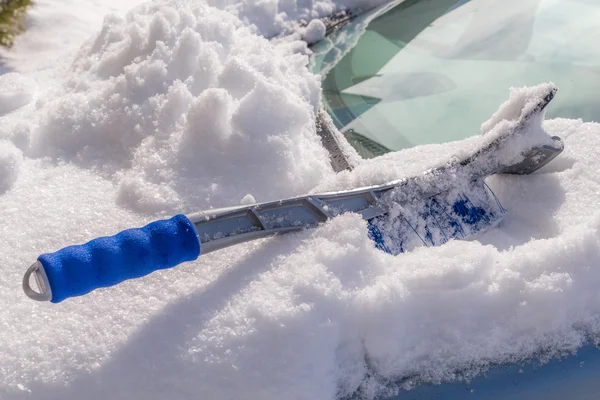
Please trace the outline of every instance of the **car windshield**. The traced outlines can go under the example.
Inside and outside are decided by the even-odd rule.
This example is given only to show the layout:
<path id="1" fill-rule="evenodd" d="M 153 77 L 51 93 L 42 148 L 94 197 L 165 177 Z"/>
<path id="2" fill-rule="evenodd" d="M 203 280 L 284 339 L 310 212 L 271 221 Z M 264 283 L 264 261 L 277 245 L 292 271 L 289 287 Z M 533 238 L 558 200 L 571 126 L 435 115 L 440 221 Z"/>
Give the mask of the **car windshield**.
<path id="1" fill-rule="evenodd" d="M 313 46 L 312 68 L 322 75 L 323 103 L 338 128 L 363 157 L 373 157 L 387 152 L 424 144 L 449 142 L 478 134 L 482 123 L 489 118 L 507 97 L 509 87 L 529 86 L 552 80 L 561 90 L 548 113 L 549 117 L 581 118 L 586 121 L 600 121 L 600 52 L 596 50 L 600 37 L 600 2 L 593 0 L 405 0 L 375 9 L 334 30 L 322 41 Z"/>

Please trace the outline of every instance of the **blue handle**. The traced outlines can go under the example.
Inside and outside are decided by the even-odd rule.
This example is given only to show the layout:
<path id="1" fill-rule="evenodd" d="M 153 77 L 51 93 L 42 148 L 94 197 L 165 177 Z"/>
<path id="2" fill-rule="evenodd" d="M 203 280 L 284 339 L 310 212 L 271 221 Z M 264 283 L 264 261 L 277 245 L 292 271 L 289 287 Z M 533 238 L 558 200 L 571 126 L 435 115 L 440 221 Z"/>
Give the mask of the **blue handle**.
<path id="1" fill-rule="evenodd" d="M 128 279 L 138 278 L 157 270 L 173 267 L 183 262 L 195 260 L 200 254 L 200 246 L 193 224 L 186 216 L 180 214 L 166 220 L 155 221 L 141 228 L 129 229 L 110 237 L 101 237 L 84 244 L 66 247 L 56 252 L 41 255 L 38 259 L 44 267 L 52 293 L 52 302 L 57 303 L 67 298 L 86 294 L 95 289 L 114 285 Z"/>

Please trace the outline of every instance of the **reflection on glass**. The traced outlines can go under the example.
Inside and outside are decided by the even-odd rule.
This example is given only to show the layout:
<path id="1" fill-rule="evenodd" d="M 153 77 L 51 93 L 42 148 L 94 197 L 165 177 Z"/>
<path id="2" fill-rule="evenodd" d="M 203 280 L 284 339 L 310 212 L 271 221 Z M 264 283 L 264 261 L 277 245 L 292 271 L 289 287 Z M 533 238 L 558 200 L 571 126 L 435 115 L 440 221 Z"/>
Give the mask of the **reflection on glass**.
<path id="1" fill-rule="evenodd" d="M 478 134 L 480 126 L 508 96 L 508 88 L 553 81 L 561 90 L 548 112 L 549 117 L 581 118 L 586 121 L 600 121 L 600 53 L 598 46 L 600 35 L 600 1 L 588 0 L 406 0 L 364 15 L 329 35 L 327 39 L 315 46 L 314 69 L 323 75 L 323 100 L 338 127 L 364 157 L 372 157 L 390 150 L 396 150 L 422 144 L 447 142 Z"/>

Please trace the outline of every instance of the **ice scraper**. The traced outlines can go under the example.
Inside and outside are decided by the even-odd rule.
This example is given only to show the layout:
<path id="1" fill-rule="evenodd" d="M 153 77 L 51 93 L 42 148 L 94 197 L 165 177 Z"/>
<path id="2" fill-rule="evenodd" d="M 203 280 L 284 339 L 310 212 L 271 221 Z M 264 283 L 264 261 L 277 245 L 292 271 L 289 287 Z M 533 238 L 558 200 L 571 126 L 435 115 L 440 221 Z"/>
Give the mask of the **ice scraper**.
<path id="1" fill-rule="evenodd" d="M 83 295 L 95 289 L 114 285 L 125 280 L 144 276 L 156 270 L 169 268 L 211 252 L 240 243 L 273 235 L 292 232 L 311 227 L 346 212 L 359 213 L 368 223 L 368 235 L 379 249 L 396 255 L 418 246 L 430 246 L 442 244 L 452 239 L 468 239 L 498 223 L 505 211 L 485 183 L 484 178 L 497 173 L 528 174 L 542 167 L 556 157 L 563 149 L 561 138 L 548 136 L 541 128 L 543 111 L 556 93 L 554 85 L 546 85 L 544 91 L 538 90 L 520 103 L 508 104 L 498 112 L 496 124 L 482 139 L 479 146 L 465 156 L 453 158 L 446 163 L 413 177 L 388 184 L 331 193 L 312 195 L 259 204 L 216 209 L 153 222 L 141 228 L 129 229 L 110 237 L 100 237 L 81 245 L 70 246 L 52 253 L 42 254 L 26 271 L 23 281 L 24 292 L 32 299 L 57 303 L 70 297 Z M 36 281 L 37 291 L 32 288 L 32 281 Z"/>

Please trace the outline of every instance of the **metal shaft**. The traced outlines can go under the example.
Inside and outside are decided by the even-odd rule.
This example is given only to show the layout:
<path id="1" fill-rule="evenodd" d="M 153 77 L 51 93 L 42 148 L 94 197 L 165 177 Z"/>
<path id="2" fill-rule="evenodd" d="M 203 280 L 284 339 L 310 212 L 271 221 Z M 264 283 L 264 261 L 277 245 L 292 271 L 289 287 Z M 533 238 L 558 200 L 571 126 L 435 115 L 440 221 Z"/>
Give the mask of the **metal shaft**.
<path id="1" fill-rule="evenodd" d="M 314 226 L 333 217 L 346 212 L 352 212 L 360 214 L 364 219 L 370 219 L 385 213 L 384 209 L 376 205 L 377 201 L 396 186 L 392 184 L 383 186 L 317 195 L 311 195 L 260 204 L 211 210 L 188 215 L 189 219 L 194 223 L 203 254 L 236 244 L 277 234 L 300 230 L 304 228 Z"/>

